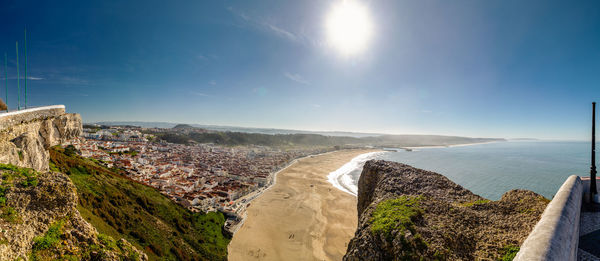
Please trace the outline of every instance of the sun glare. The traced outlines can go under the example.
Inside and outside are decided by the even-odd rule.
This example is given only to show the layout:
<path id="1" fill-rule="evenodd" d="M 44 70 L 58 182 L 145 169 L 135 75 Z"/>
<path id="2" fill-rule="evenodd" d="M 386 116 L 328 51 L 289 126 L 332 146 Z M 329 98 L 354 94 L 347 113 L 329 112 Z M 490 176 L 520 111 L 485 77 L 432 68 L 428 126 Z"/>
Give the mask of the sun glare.
<path id="1" fill-rule="evenodd" d="M 326 24 L 329 44 L 345 55 L 353 55 L 365 49 L 370 39 L 372 31 L 372 27 L 371 20 L 368 13 L 368 9 L 357 1 L 351 0 L 345 0 L 334 5 L 328 16 Z"/>

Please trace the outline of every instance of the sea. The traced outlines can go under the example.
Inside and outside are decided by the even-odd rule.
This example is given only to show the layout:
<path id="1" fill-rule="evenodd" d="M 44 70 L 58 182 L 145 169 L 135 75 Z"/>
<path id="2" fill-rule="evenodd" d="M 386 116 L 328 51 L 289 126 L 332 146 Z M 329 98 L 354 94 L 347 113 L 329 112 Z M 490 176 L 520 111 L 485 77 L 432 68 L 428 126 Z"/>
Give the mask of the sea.
<path id="1" fill-rule="evenodd" d="M 371 159 L 378 159 L 399 162 L 418 168 L 436 172 L 445 176 L 454 182 L 485 198 L 492 200 L 498 200 L 506 192 L 513 189 L 524 189 L 533 191 L 551 200 L 558 189 L 570 175 L 589 176 L 591 143 L 587 142 L 565 141 L 507 141 L 463 146 L 413 148 L 411 152 L 400 148 L 393 151 L 372 152 L 360 155 L 329 175 L 328 180 L 337 188 L 353 195 L 357 195 L 357 185 L 364 163 Z"/>

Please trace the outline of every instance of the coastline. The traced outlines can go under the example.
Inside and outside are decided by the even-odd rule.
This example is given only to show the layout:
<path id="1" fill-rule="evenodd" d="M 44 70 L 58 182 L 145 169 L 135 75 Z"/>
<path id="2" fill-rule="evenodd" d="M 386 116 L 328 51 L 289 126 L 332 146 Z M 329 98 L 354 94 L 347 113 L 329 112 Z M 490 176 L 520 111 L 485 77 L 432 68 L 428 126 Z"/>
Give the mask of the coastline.
<path id="1" fill-rule="evenodd" d="M 229 231 L 232 236 L 242 227 L 247 217 L 247 213 L 246 206 L 251 205 L 251 202 L 255 200 L 261 196 L 265 192 L 271 189 L 276 183 L 276 179 L 278 174 L 302 159 L 309 158 L 316 156 L 325 155 L 337 151 L 322 152 L 324 153 L 313 154 L 297 158 L 285 164 L 285 166 L 278 170 L 274 172 L 270 176 L 270 181 L 265 188 L 251 193 L 240 198 L 235 201 L 239 202 L 243 202 L 244 207 L 238 208 L 235 212 L 239 218 L 239 222 L 234 223 L 233 225 L 225 223 L 225 229 Z"/>
<path id="2" fill-rule="evenodd" d="M 358 189 L 356 185 L 352 183 L 348 174 L 354 171 L 359 168 L 362 168 L 362 165 L 367 161 L 377 156 L 388 152 L 386 151 L 375 151 L 361 154 L 353 158 L 348 162 L 341 167 L 332 172 L 329 173 L 327 177 L 329 183 L 337 189 L 344 192 L 356 197 Z"/>
<path id="3" fill-rule="evenodd" d="M 402 149 L 420 149 L 439 148 L 459 147 L 468 146 L 478 145 L 487 144 L 501 142 L 508 142 L 508 140 L 504 141 L 489 141 L 485 142 L 469 143 L 460 144 L 446 145 L 437 145 L 425 146 L 405 147 L 400 148 Z"/>
<path id="4" fill-rule="evenodd" d="M 375 149 L 360 149 L 328 152 L 301 158 L 276 173 L 273 184 L 263 191 L 260 197 L 256 197 L 246 210 L 247 216 L 244 222 L 234 236 L 228 247 L 229 253 L 229 260 L 288 260 L 292 259 L 303 260 L 340 260 L 345 253 L 347 244 L 354 234 L 358 220 L 356 210 L 357 198 L 334 187 L 327 180 L 327 175 L 344 165 L 357 156 L 366 153 L 380 151 Z"/>
<path id="5" fill-rule="evenodd" d="M 394 152 L 390 147 L 390 150 L 376 151 L 361 154 L 352 159 L 341 167 L 330 173 L 327 177 L 329 182 L 337 189 L 356 197 L 358 188 L 356 184 L 351 180 L 350 173 L 362 167 L 366 161 L 367 161 L 385 153 Z M 428 146 L 406 147 L 402 147 L 397 149 L 409 149 L 413 150 L 420 149 L 433 149 L 438 148 L 459 147 L 495 143 L 499 141 L 489 141 L 486 142 L 458 144 L 445 146 Z"/>

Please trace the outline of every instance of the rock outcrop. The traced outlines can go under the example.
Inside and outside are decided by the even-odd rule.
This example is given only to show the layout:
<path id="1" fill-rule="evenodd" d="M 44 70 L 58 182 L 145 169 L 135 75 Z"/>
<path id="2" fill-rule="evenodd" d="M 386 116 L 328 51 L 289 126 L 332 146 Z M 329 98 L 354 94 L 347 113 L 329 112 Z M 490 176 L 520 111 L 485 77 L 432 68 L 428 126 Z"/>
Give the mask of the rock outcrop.
<path id="1" fill-rule="evenodd" d="M 75 186 L 65 174 L 57 172 L 49 172 L 49 148 L 79 136 L 82 131 L 81 117 L 77 114 L 66 114 L 63 106 L 59 105 L 0 114 L 0 260 L 147 260 L 147 256 L 123 239 L 116 241 L 109 236 L 98 233 L 94 227 L 84 220 L 77 209 L 78 197 Z"/>
<path id="2" fill-rule="evenodd" d="M 358 185 L 358 205 L 359 223 L 354 238 L 350 241 L 344 260 L 455 260 L 494 260 L 515 254 L 522 243 L 538 221 L 549 200 L 531 191 L 513 190 L 505 193 L 499 201 L 489 201 L 465 189 L 439 174 L 398 163 L 372 160 L 365 164 Z"/>
<path id="3" fill-rule="evenodd" d="M 1 98 L 0 100 L 0 110 L 7 110 L 7 106 L 3 100 Z"/>
<path id="4" fill-rule="evenodd" d="M 29 169 L 24 169 L 2 164 L 0 168 L 1 183 L 0 188 L 0 260 L 26 260 L 31 259 L 52 260 L 69 257 L 77 259 L 98 260 L 123 260 L 122 257 L 134 256 L 138 259 L 145 260 L 145 255 L 126 242 L 117 243 L 106 235 L 99 236 L 95 228 L 83 219 L 77 209 L 77 203 L 78 199 L 75 187 L 65 174 L 54 172 L 39 173 Z"/>
<path id="5" fill-rule="evenodd" d="M 82 131 L 82 124 L 80 114 L 71 114 L 65 113 L 64 106 L 50 106 L 43 108 L 29 109 L 20 111 L 0 114 L 0 163 L 5 163 L 23 167 L 31 168 L 41 171 L 47 171 L 49 159 L 48 148 L 62 143 L 80 135 Z"/>

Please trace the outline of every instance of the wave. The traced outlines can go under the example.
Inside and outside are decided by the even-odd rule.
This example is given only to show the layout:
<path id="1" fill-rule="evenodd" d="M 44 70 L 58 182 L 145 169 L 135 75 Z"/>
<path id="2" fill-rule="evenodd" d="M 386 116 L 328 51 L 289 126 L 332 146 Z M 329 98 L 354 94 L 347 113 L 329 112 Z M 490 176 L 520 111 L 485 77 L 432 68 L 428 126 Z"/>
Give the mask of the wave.
<path id="1" fill-rule="evenodd" d="M 371 152 L 362 154 L 354 158 L 349 162 L 345 164 L 341 167 L 334 171 L 329 173 L 328 177 L 328 181 L 335 187 L 340 190 L 355 196 L 357 195 L 358 188 L 356 183 L 353 180 L 350 174 L 357 169 L 361 169 L 366 161 L 373 159 L 378 156 L 387 152 L 383 151 L 383 152 Z"/>

